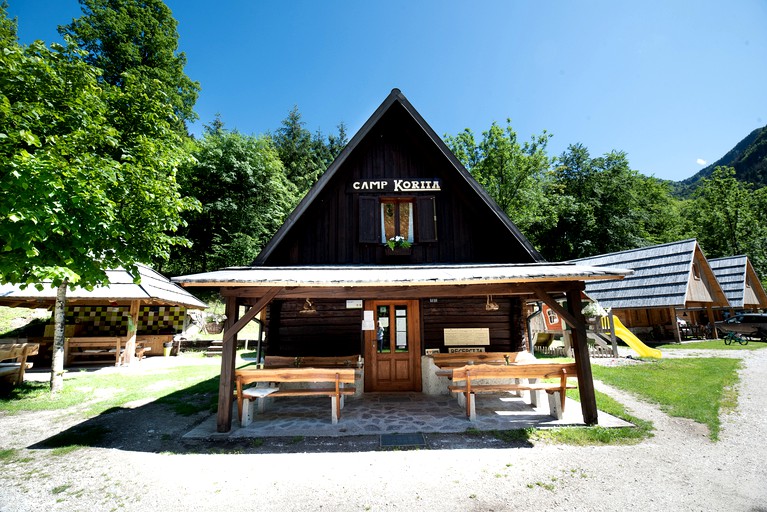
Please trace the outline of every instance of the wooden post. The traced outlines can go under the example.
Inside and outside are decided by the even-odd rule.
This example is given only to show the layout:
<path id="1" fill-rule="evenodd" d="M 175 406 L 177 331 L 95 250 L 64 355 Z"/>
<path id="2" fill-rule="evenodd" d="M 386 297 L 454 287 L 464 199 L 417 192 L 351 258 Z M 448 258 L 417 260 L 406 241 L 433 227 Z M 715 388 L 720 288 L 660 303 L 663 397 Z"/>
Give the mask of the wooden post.
<path id="1" fill-rule="evenodd" d="M 238 318 L 239 310 L 236 297 L 230 296 L 226 298 L 226 317 L 224 328 L 220 379 L 217 421 L 217 432 L 227 432 L 231 430 L 232 414 L 232 406 L 234 390 L 234 377 L 236 361 L 236 353 L 237 333 L 230 333 Z"/>
<path id="2" fill-rule="evenodd" d="M 680 343 L 682 342 L 681 332 L 680 331 L 678 321 L 677 322 L 676 309 L 673 307 L 671 307 L 670 310 L 672 324 L 677 342 Z"/>
<path id="3" fill-rule="evenodd" d="M 571 329 L 572 343 L 578 378 L 578 385 L 584 422 L 588 425 L 596 425 L 598 421 L 598 414 L 594 390 L 593 378 L 588 349 L 585 319 L 582 311 L 581 289 L 571 289 L 566 292 L 568 311 L 575 321 L 570 323 Z"/>
<path id="4" fill-rule="evenodd" d="M 617 340 L 615 332 L 615 325 L 613 313 L 609 311 L 608 315 L 610 334 L 613 356 L 617 358 L 619 355 L 618 353 Z"/>
<path id="5" fill-rule="evenodd" d="M 127 334 L 127 338 L 124 351 L 122 355 L 122 361 L 124 365 L 130 365 L 133 363 L 136 350 L 136 344 L 137 326 L 139 318 L 140 302 L 139 300 L 132 300 L 130 304 L 129 315 L 129 321 Z"/>
<path id="6" fill-rule="evenodd" d="M 233 394 L 234 392 L 234 376 L 236 360 L 236 353 L 237 333 L 251 320 L 268 305 L 271 300 L 283 289 L 279 288 L 271 288 L 239 319 L 239 309 L 236 296 L 228 296 L 226 300 L 226 319 L 224 327 L 222 357 L 217 418 L 217 432 L 223 432 L 231 431 Z"/>
<path id="7" fill-rule="evenodd" d="M 576 366 L 583 418 L 584 422 L 588 425 L 594 425 L 598 423 L 598 417 L 593 383 L 593 379 L 588 350 L 585 318 L 581 311 L 583 307 L 581 297 L 582 289 L 586 286 L 581 282 L 579 287 L 568 290 L 566 294 L 568 305 L 567 309 L 562 308 L 545 290 L 538 286 L 532 284 L 530 288 L 540 300 L 544 302 L 565 320 L 571 328 L 572 344 Z"/>
<path id="8" fill-rule="evenodd" d="M 712 332 L 713 338 L 711 339 L 716 339 L 719 337 L 715 322 L 715 319 L 712 307 L 711 305 L 707 305 L 707 315 L 710 323 L 712 327 Z"/>

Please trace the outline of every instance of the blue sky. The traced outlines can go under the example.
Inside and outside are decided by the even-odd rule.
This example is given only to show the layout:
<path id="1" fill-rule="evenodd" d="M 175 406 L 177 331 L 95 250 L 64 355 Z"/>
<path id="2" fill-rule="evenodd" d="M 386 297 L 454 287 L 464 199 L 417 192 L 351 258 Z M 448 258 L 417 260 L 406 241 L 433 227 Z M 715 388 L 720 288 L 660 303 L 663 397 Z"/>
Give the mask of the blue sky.
<path id="1" fill-rule="evenodd" d="M 641 2 L 601 1 L 503 1 L 429 0 L 349 1 L 165 0 L 179 22 L 180 48 L 188 58 L 186 73 L 203 88 L 195 108 L 201 119 L 190 129 L 196 134 L 219 113 L 227 127 L 254 135 L 276 130 L 293 106 L 297 104 L 309 131 L 334 132 L 339 122 L 345 122 L 351 137 L 393 88 L 399 88 L 437 133 L 453 135 L 468 127 L 478 135 L 496 121 L 503 124 L 508 117 L 522 140 L 546 130 L 553 135 L 548 153 L 555 157 L 573 143 L 583 143 L 594 157 L 614 149 L 626 151 L 633 169 L 665 179 L 682 180 L 720 157 L 754 129 L 767 125 L 767 2 L 763 0 L 696 1 L 646 0 Z M 36 39 L 60 41 L 55 28 L 81 15 L 77 0 L 9 0 L 11 16 L 17 16 L 22 44 Z"/>

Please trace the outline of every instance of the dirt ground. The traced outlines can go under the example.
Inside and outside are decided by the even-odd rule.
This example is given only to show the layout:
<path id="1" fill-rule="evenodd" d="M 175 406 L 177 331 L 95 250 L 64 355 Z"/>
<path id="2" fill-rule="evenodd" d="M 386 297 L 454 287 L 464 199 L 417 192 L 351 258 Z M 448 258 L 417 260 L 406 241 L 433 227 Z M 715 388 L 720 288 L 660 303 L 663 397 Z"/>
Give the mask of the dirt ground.
<path id="1" fill-rule="evenodd" d="M 126 409 L 85 421 L 72 410 L 0 416 L 0 450 L 16 449 L 13 455 L 4 459 L 0 478 L 0 512 L 40 510 L 92 511 L 117 510 L 208 510 L 461 510 L 720 510 L 767 511 L 767 458 L 764 386 L 767 382 L 767 349 L 751 352 L 705 352 L 696 354 L 744 358 L 737 410 L 723 418 L 719 442 L 710 442 L 706 428 L 688 420 L 668 417 L 656 407 L 596 382 L 597 388 L 628 405 L 633 415 L 654 422 L 655 436 L 636 446 L 600 446 L 588 447 L 502 442 L 489 435 L 426 435 L 428 449 L 380 451 L 377 437 L 270 439 L 231 444 L 209 443 L 187 445 L 180 438 L 208 415 L 179 416 L 158 403 L 136 403 Z M 58 455 L 49 447 L 55 434 L 75 430 L 104 434 L 84 448 Z"/>

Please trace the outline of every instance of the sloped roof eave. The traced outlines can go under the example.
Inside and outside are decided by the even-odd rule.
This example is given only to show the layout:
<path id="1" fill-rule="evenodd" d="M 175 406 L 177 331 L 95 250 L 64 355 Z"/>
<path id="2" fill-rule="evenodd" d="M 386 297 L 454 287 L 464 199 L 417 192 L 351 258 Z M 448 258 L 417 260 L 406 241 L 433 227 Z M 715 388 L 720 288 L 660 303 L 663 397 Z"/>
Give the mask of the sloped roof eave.
<path id="1" fill-rule="evenodd" d="M 287 235 L 295 223 L 305 212 L 324 189 L 349 156 L 391 107 L 395 102 L 401 104 L 406 111 L 427 136 L 439 149 L 464 180 L 478 196 L 484 204 L 488 206 L 502 223 L 519 241 L 535 262 L 545 262 L 543 256 L 539 253 L 506 215 L 499 214 L 500 209 L 453 154 L 442 140 L 408 101 L 399 89 L 395 88 L 357 132 L 312 188 L 302 199 L 296 207 L 289 215 L 274 235 L 253 261 L 252 266 L 263 265 L 268 259 L 280 243 Z"/>
<path id="2" fill-rule="evenodd" d="M 357 266 L 249 267 L 232 268 L 200 274 L 174 277 L 172 281 L 187 286 L 205 286 L 238 287 L 244 286 L 279 287 L 307 286 L 311 287 L 426 286 L 507 283 L 519 283 L 549 281 L 584 281 L 598 279 L 621 279 L 633 272 L 629 269 L 607 268 L 555 263 L 551 264 L 508 264 L 401 266 Z"/>
<path id="3" fill-rule="evenodd" d="M 109 285 L 96 287 L 91 291 L 81 288 L 67 291 L 67 299 L 71 301 L 104 302 L 123 302 L 137 300 L 155 305 L 179 306 L 194 309 L 204 309 L 208 306 L 186 290 L 147 266 L 137 265 L 142 283 L 136 284 L 125 269 L 110 269 L 106 271 L 110 281 Z M 0 285 L 0 305 L 10 305 L 30 307 L 41 307 L 53 304 L 56 297 L 56 290 L 48 283 L 40 283 L 46 286 L 40 291 L 33 284 L 23 289 L 17 285 Z"/>

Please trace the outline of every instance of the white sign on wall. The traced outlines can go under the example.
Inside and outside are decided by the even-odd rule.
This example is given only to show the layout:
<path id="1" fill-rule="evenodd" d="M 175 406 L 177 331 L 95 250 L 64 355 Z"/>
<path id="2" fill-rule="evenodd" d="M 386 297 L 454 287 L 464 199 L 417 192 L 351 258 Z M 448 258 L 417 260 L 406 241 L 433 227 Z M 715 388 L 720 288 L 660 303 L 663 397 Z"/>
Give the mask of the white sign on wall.
<path id="1" fill-rule="evenodd" d="M 375 330 L 374 311 L 370 310 L 365 310 L 363 313 L 362 330 Z"/>
<path id="2" fill-rule="evenodd" d="M 444 344 L 447 346 L 485 346 L 490 344 L 489 328 L 444 328 Z"/>

